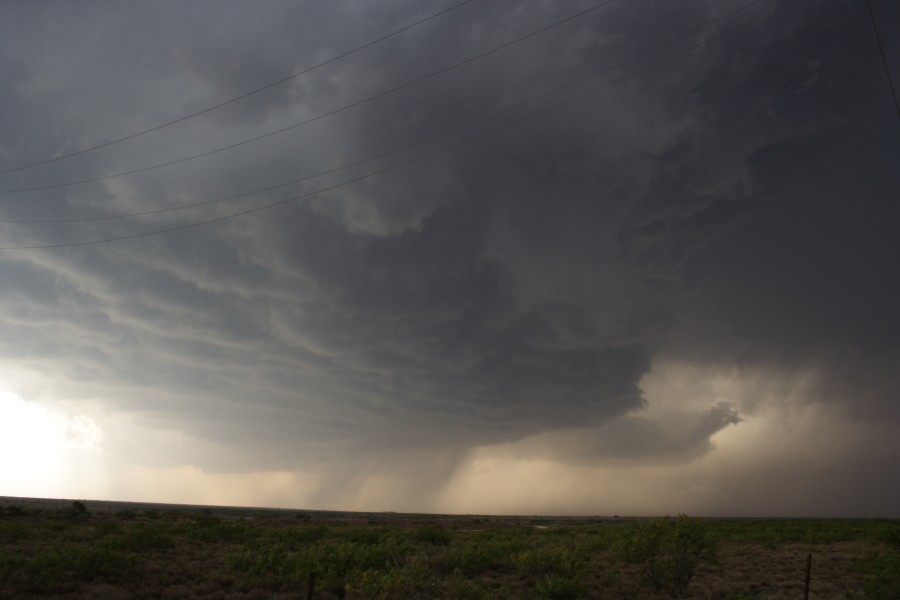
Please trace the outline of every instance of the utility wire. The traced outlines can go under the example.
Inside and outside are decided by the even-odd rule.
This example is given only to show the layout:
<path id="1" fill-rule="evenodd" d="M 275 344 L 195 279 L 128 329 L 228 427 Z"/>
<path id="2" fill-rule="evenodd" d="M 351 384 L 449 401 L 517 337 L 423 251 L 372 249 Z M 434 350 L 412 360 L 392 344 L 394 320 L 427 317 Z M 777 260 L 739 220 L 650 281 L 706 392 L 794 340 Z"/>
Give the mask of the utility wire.
<path id="1" fill-rule="evenodd" d="M 891 74 L 888 64 L 879 32 L 875 19 L 870 0 L 866 0 L 868 11 L 878 45 L 881 57 L 897 114 L 900 118 L 900 104 L 892 81 Z"/>
<path id="2" fill-rule="evenodd" d="M 342 53 L 329 59 L 240 95 L 170 121 L 90 147 L 48 159 L 0 171 L 0 175 L 11 173 L 51 163 L 97 150 L 156 131 L 160 130 L 221 108 L 282 84 L 359 52 L 391 38 L 471 2 L 473 0 L 463 0 L 446 8 L 351 50 Z"/>
<path id="3" fill-rule="evenodd" d="M 496 53 L 506 48 L 588 14 L 618 0 L 605 0 L 605 1 L 524 35 L 496 46 L 491 49 L 384 91 L 293 124 L 281 128 L 208 151 L 145 167 L 133 169 L 109 175 L 57 184 L 0 190 L 0 194 L 53 189 L 74 185 L 101 181 L 169 166 L 226 151 L 306 125 L 387 96 L 442 74 Z"/>
<path id="4" fill-rule="evenodd" d="M 201 226 L 255 213 L 311 197 L 412 164 L 510 128 L 566 105 L 581 99 L 673 60 L 705 45 L 715 39 L 756 22 L 780 10 L 780 5 L 773 9 L 756 16 L 735 27 L 687 47 L 669 56 L 639 69 L 507 123 L 437 149 L 395 164 L 344 181 L 309 192 L 235 213 L 195 222 L 138 233 L 86 241 L 37 245 L 0 247 L 0 250 L 23 250 L 44 249 L 83 246 L 147 237 L 164 233 L 194 228 Z"/>
<path id="5" fill-rule="evenodd" d="M 361 159 L 296 179 L 229 196 L 183 205 L 152 210 L 112 215 L 64 219 L 33 219 L 29 220 L 7 219 L 0 219 L 0 223 L 37 224 L 66 223 L 86 222 L 144 216 L 200 207 L 265 192 L 310 180 L 369 162 L 443 137 L 548 97 L 597 77 L 699 33 L 766 0 L 753 0 L 747 4 L 726 13 L 700 26 L 637 54 L 608 66 L 600 70 L 514 104 L 421 139 L 374 154 Z M 745 25 L 744 24 L 720 33 L 715 38 Z M 766 16 L 774 11 L 761 15 Z"/>

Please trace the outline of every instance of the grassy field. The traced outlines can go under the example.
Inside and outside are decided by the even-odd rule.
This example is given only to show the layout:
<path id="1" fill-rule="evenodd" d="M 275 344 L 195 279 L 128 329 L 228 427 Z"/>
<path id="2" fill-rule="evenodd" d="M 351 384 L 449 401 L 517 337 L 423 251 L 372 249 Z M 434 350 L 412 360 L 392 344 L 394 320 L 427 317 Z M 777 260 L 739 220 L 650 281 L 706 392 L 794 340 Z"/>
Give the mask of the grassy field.
<path id="1" fill-rule="evenodd" d="M 900 598 L 900 520 L 701 519 L 684 517 L 665 519 L 509 517 L 417 515 L 318 512 L 116 503 L 0 499 L 0 598 L 282 598 L 307 599 L 311 585 L 314 599 L 354 598 L 567 599 L 689 598 L 722 599 L 802 598 L 808 554 L 813 556 L 809 598 Z"/>

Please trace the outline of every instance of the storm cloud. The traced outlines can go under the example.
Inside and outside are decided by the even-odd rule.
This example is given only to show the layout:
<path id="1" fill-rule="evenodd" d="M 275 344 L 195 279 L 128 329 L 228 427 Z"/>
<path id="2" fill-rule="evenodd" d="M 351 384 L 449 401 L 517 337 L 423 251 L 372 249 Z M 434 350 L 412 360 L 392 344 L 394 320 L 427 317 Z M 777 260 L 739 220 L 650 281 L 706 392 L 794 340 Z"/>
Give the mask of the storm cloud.
<path id="1" fill-rule="evenodd" d="M 848 0 L 733 2 L 611 2 L 566 21 L 592 3 L 512 2 L 468 3 L 352 55 L 213 111 L 103 148 L 0 175 L 0 191 L 81 183 L 0 195 L 0 369 L 10 393 L 60 414 L 90 417 L 102 431 L 103 482 L 79 493 L 93 496 L 365 509 L 583 513 L 700 511 L 710 514 L 896 514 L 900 489 L 882 480 L 900 461 L 891 428 L 900 425 L 898 219 L 900 131 L 866 7 Z M 48 3 L 6 5 L 0 38 L 0 171 L 40 162 L 142 131 L 267 85 L 448 7 L 450 2 L 373 3 Z M 285 131 L 232 149 L 129 175 L 114 175 L 207 152 L 280 129 Z M 880 26 L 898 23 L 896 6 L 873 1 Z M 530 499 L 515 495 L 543 478 L 556 484 Z M 78 220 L 185 207 L 138 217 Z"/>

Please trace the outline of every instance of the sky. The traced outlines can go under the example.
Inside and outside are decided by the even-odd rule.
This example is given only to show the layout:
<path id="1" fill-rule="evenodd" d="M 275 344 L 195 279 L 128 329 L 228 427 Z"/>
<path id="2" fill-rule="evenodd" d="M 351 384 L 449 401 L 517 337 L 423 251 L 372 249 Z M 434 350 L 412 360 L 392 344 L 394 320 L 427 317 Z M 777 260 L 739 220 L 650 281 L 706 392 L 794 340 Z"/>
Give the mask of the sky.
<path id="1" fill-rule="evenodd" d="M 512 1 L 457 0 L 146 2 L 50 1 L 0 4 L 0 495 L 348 510 L 510 514 L 900 517 L 900 237 L 900 117 L 889 87 L 900 83 L 900 4 L 870 0 L 888 64 L 885 69 L 866 3 L 855 0 Z"/>

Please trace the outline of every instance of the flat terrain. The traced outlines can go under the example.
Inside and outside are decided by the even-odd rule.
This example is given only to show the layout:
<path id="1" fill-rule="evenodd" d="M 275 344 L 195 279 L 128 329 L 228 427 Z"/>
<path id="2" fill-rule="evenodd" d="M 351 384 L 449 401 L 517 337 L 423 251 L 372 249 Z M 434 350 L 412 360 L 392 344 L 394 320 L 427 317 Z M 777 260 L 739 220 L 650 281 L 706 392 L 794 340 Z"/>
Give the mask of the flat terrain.
<path id="1" fill-rule="evenodd" d="M 808 556 L 812 556 L 809 598 L 900 598 L 900 520 L 753 519 L 666 519 L 514 517 L 354 513 L 11 498 L 0 498 L 0 598 L 202 598 L 307 599 L 362 598 L 559 599 L 697 598 L 720 599 L 802 598 Z"/>

